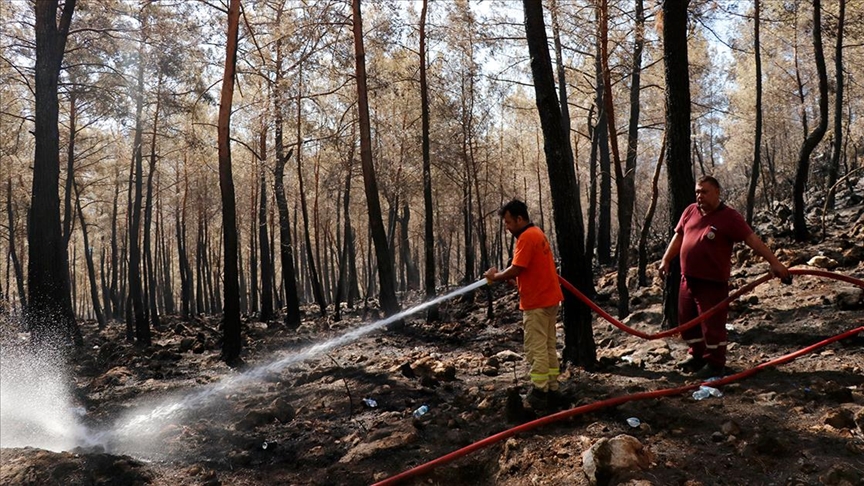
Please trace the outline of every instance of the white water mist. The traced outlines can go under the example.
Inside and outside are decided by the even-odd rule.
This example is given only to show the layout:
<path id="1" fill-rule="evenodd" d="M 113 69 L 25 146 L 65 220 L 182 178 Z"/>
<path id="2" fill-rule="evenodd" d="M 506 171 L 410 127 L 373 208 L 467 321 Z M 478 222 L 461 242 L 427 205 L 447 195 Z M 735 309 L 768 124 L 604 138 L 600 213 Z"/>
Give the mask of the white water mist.
<path id="1" fill-rule="evenodd" d="M 381 320 L 361 326 L 342 335 L 275 359 L 238 374 L 179 396 L 175 395 L 153 404 L 138 407 L 116 422 L 112 428 L 101 431 L 88 431 L 80 436 L 82 446 L 100 446 L 111 452 L 140 456 L 150 456 L 158 453 L 162 446 L 160 436 L 169 426 L 182 422 L 188 413 L 198 410 L 252 382 L 260 380 L 291 365 L 317 357 L 326 352 L 354 341 L 372 332 L 411 315 L 421 312 L 448 300 L 478 289 L 487 283 L 484 279 Z"/>
<path id="2" fill-rule="evenodd" d="M 87 433 L 79 421 L 81 410 L 73 405 L 68 374 L 62 354 L 51 347 L 35 349 L 28 345 L 27 340 L 11 337 L 0 342 L 0 448 L 23 447 L 33 447 L 55 451 L 68 450 L 78 445 L 80 438 Z"/>

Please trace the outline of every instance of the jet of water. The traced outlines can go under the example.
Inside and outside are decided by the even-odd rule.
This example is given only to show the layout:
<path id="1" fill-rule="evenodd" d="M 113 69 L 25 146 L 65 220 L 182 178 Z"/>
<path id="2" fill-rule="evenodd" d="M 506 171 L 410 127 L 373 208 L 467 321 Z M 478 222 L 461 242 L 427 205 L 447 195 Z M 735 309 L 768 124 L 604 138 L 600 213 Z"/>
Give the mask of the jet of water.
<path id="1" fill-rule="evenodd" d="M 77 445 L 77 438 L 81 432 L 79 421 L 81 412 L 73 407 L 62 353 L 59 349 L 48 347 L 37 349 L 29 346 L 25 339 L 7 338 L 0 346 L 0 448 L 21 447 L 29 446 L 54 451 L 67 450 Z"/>
<path id="2" fill-rule="evenodd" d="M 302 362 L 354 341 L 374 331 L 412 315 L 426 310 L 443 302 L 478 289 L 487 283 L 485 278 L 471 284 L 378 321 L 361 326 L 344 334 L 255 367 L 241 374 L 235 375 L 181 396 L 166 399 L 154 406 L 147 406 L 128 415 L 116 423 L 112 429 L 101 431 L 86 431 L 80 438 L 82 446 L 100 446 L 110 451 L 135 455 L 153 448 L 157 434 L 169 424 L 182 420 L 184 414 L 203 407 L 215 399 L 236 390 L 241 386 L 260 379 L 294 364 Z"/>

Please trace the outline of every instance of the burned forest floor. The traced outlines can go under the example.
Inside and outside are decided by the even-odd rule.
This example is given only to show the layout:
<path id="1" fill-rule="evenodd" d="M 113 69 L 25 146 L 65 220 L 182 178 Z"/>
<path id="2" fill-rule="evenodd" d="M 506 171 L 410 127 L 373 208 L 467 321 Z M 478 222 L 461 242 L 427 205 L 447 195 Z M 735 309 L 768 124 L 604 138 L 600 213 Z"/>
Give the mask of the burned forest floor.
<path id="1" fill-rule="evenodd" d="M 529 420 L 506 412 L 508 398 L 526 392 L 528 367 L 522 357 L 521 319 L 514 290 L 503 284 L 492 289 L 494 317 L 487 319 L 486 288 L 440 305 L 441 321 L 427 324 L 424 313 L 407 317 L 401 330 L 379 329 L 335 347 L 315 348 L 316 344 L 335 339 L 378 319 L 361 305 L 344 311 L 341 322 L 320 318 L 316 307 L 308 306 L 300 329 L 245 319 L 243 365 L 231 369 L 220 360 L 219 319 L 203 317 L 186 322 L 167 316 L 154 334 L 154 345 L 143 349 L 125 342 L 123 326 L 117 322 L 100 332 L 93 323 L 83 322 L 85 344 L 70 360 L 73 394 L 88 443 L 64 453 L 31 448 L 1 449 L 0 483 L 11 486 L 53 484 L 88 485 L 363 485 L 381 481 Z M 410 479 L 403 484 L 468 485 L 589 485 L 582 454 L 598 441 L 627 434 L 641 445 L 638 464 L 630 469 L 605 468 L 594 476 L 600 484 L 658 485 L 864 485 L 864 335 L 858 334 L 721 388 L 722 396 L 695 401 L 691 393 L 634 401 L 559 420 L 513 436 Z M 742 371 L 864 325 L 864 298 L 859 288 L 833 280 L 799 275 L 788 287 L 773 279 L 730 305 L 728 364 L 733 372 Z M 593 325 L 598 360 L 592 370 L 570 366 L 562 373 L 566 409 L 617 397 L 699 383 L 674 367 L 687 353 L 678 336 L 649 342 L 624 333 L 596 316 Z M 803 244 L 758 229 L 786 264 L 822 267 L 864 279 L 864 211 L 859 203 L 838 210 L 825 240 Z M 648 288 L 631 287 L 631 314 L 624 323 L 651 334 L 662 330 L 662 291 L 657 281 Z M 732 288 L 740 287 L 767 272 L 767 265 L 748 251 L 738 251 L 733 267 Z M 598 304 L 613 314 L 616 307 L 615 274 L 603 272 L 595 278 Z M 403 309 L 420 302 L 420 295 L 402 295 Z M 418 418 L 412 413 L 424 404 L 429 411 Z M 559 347 L 563 346 L 563 329 L 559 321 Z"/>

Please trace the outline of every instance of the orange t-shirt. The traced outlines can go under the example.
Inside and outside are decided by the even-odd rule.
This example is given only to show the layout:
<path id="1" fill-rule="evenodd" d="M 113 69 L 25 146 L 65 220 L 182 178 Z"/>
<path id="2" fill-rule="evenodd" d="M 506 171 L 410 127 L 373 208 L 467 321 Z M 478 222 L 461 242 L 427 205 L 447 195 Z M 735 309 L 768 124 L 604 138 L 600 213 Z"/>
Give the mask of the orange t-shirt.
<path id="1" fill-rule="evenodd" d="M 533 226 L 525 230 L 517 239 L 514 252 L 512 264 L 523 269 L 516 279 L 520 298 L 520 310 L 528 310 L 549 307 L 560 303 L 564 298 L 559 284 L 555 265 L 550 245 L 543 231 Z"/>

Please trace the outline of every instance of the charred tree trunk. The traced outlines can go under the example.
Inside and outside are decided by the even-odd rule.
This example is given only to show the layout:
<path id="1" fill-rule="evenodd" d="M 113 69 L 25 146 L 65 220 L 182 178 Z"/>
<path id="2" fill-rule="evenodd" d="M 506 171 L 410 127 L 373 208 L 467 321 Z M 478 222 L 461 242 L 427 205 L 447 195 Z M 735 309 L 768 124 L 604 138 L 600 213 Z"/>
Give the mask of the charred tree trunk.
<path id="1" fill-rule="evenodd" d="M 284 288 L 286 303 L 286 312 L 284 319 L 285 325 L 292 329 L 296 329 L 301 323 L 300 309 L 293 250 L 291 239 L 289 214 L 284 185 L 284 167 L 292 155 L 291 149 L 286 155 L 283 148 L 282 115 L 280 107 L 276 106 L 274 110 L 276 164 L 274 175 L 274 190 L 278 209 L 280 242 L 280 258 L 282 266 L 282 280 Z M 277 87 L 281 76 L 281 39 L 277 44 L 277 71 Z M 274 103 L 278 104 L 279 96 L 274 97 Z"/>
<path id="2" fill-rule="evenodd" d="M 352 227 L 350 232 L 350 242 L 348 248 L 348 288 L 346 305 L 353 310 L 354 307 L 354 301 L 360 299 L 360 293 L 356 252 L 356 231 Z M 349 239 L 347 235 L 345 239 Z"/>
<path id="3" fill-rule="evenodd" d="M 471 282 L 471 277 L 476 273 L 475 256 L 473 238 L 473 206 L 472 189 L 470 181 L 470 172 L 465 164 L 465 185 L 463 188 L 463 215 L 464 249 L 464 276 L 461 283 L 467 284 Z"/>
<path id="4" fill-rule="evenodd" d="M 145 347 L 151 345 L 151 336 L 149 324 L 146 318 L 143 297 L 143 288 L 141 272 L 141 253 L 140 240 L 143 173 L 142 134 L 142 121 L 144 78 L 144 41 L 141 39 L 139 47 L 136 102 L 136 117 L 133 148 L 134 186 L 134 196 L 132 204 L 131 218 L 129 222 L 129 288 L 136 342 L 140 346 Z"/>
<path id="5" fill-rule="evenodd" d="M 303 143 L 301 131 L 302 127 L 302 77 L 301 75 L 298 87 L 297 104 L 297 131 L 296 135 L 297 139 L 297 169 L 301 214 L 302 214 L 307 267 L 314 298 L 319 307 L 320 311 L 321 317 L 326 317 L 326 299 L 322 287 L 321 282 L 315 262 L 314 249 L 312 245 L 311 236 L 309 228 L 309 218 L 302 169 L 302 147 Z"/>
<path id="6" fill-rule="evenodd" d="M 100 283 L 102 295 L 102 300 L 103 312 L 107 321 L 111 319 L 112 313 L 112 308 L 109 295 L 108 274 L 105 240 L 103 236 L 100 240 Z"/>
<path id="7" fill-rule="evenodd" d="M 206 299 L 205 275 L 206 268 L 204 264 L 205 259 L 204 230 L 204 211 L 202 207 L 203 202 L 199 198 L 198 217 L 198 222 L 196 230 L 196 287 L 195 300 L 196 306 L 195 314 L 203 314 L 207 312 Z"/>
<path id="8" fill-rule="evenodd" d="M 250 199 L 249 224 L 249 259 L 250 277 L 249 281 L 250 295 L 249 299 L 250 303 L 249 309 L 252 315 L 259 313 L 259 298 L 258 273 L 259 265 L 258 260 L 257 245 L 258 232 L 256 231 L 257 221 L 257 216 L 256 207 L 258 203 L 258 192 L 260 189 L 257 184 L 253 181 Z M 241 275 L 240 279 L 243 279 Z"/>
<path id="9" fill-rule="evenodd" d="M 640 235 L 638 247 L 639 258 L 638 277 L 639 286 L 644 287 L 648 286 L 647 271 L 648 260 L 647 243 L 657 204 L 658 194 L 658 185 L 663 159 L 664 161 L 666 146 L 666 137 L 665 132 L 662 138 L 660 154 L 656 164 L 652 180 L 652 185 L 651 200 L 647 209 L 643 226 Z"/>
<path id="10" fill-rule="evenodd" d="M 342 320 L 342 300 L 346 293 L 348 286 L 348 275 L 346 275 L 348 267 L 348 246 L 351 241 L 351 223 L 348 215 L 351 199 L 351 172 L 352 160 L 354 156 L 354 150 L 351 150 L 348 160 L 347 174 L 345 177 L 345 189 L 342 201 L 342 206 L 345 213 L 345 236 L 339 259 L 339 279 L 336 285 L 336 298 L 333 299 L 333 320 L 338 321 Z"/>
<path id="11" fill-rule="evenodd" d="M 596 245 L 597 197 L 597 174 L 600 131 L 602 129 L 605 133 L 605 125 L 600 126 L 601 124 L 598 116 L 597 126 L 593 124 L 593 106 L 587 116 L 587 123 L 589 134 L 591 141 L 591 148 L 589 160 L 589 178 L 588 201 L 587 226 L 585 257 L 591 265 L 590 269 L 593 273 L 593 262 Z M 602 111 L 602 107 L 597 106 L 598 109 Z"/>
<path id="12" fill-rule="evenodd" d="M 95 266 L 93 260 L 93 250 L 89 243 L 89 238 L 86 224 L 80 199 L 80 191 L 73 179 L 73 186 L 75 193 L 75 202 L 81 228 L 90 288 L 90 292 L 94 313 L 100 330 L 105 329 L 106 325 L 106 321 L 102 311 L 96 278 Z"/>
<path id="13" fill-rule="evenodd" d="M 7 212 L 9 236 L 9 252 L 16 279 L 18 293 L 21 304 L 21 309 L 26 316 L 27 300 L 24 284 L 24 277 L 21 264 L 17 253 L 16 244 L 17 246 L 15 231 L 16 226 L 12 198 L 12 187 L 11 176 L 7 178 Z"/>
<path id="14" fill-rule="evenodd" d="M 77 94 L 74 90 L 69 93 L 69 140 L 67 146 L 67 165 L 64 196 L 63 240 L 66 247 L 68 247 L 72 232 L 73 222 L 75 218 L 75 213 L 73 209 L 74 173 L 75 152 L 74 151 L 77 132 Z"/>
<path id="15" fill-rule="evenodd" d="M 410 237 L 409 232 L 410 210 L 408 203 L 403 203 L 401 223 L 402 226 L 401 233 L 402 240 L 401 245 L 402 257 L 406 267 L 407 287 L 410 290 L 417 290 L 420 288 L 419 281 L 420 283 L 419 271 L 411 253 L 409 245 Z"/>
<path id="16" fill-rule="evenodd" d="M 151 150 L 149 160 L 146 197 L 145 201 L 143 247 L 144 257 L 144 273 L 147 284 L 147 290 L 146 294 L 148 310 L 145 314 L 149 317 L 150 327 L 158 329 L 160 326 L 156 294 L 157 290 L 156 279 L 156 270 L 153 264 L 152 239 L 153 202 L 154 196 L 153 191 L 154 181 L 156 174 L 156 146 L 159 115 L 161 104 L 161 96 L 162 76 L 161 71 L 157 76 L 156 103 L 155 108 L 153 130 L 151 137 Z"/>
<path id="17" fill-rule="evenodd" d="M 59 107 L 57 90 L 60 70 L 76 0 L 66 0 L 58 19 L 58 0 L 46 0 L 35 3 L 35 26 L 36 48 L 35 73 L 35 147 L 31 205 L 28 228 L 28 302 L 26 318 L 33 340 L 44 345 L 57 345 L 65 341 L 82 342 L 73 311 L 70 292 L 68 252 L 62 238 L 59 207 Z"/>
<path id="18" fill-rule="evenodd" d="M 579 216 L 581 212 L 576 198 L 572 197 L 577 187 L 574 166 L 567 160 L 565 144 L 569 143 L 568 138 L 563 136 L 559 104 L 557 99 L 543 16 L 542 3 L 532 0 L 524 0 L 525 24 L 537 105 L 544 136 L 544 151 L 546 155 L 552 199 L 556 238 L 561 256 L 561 275 L 589 296 L 593 295 L 593 283 L 584 258 L 584 230 Z M 593 339 L 590 309 L 571 295 L 566 295 L 564 305 L 565 348 L 563 353 L 564 361 L 591 368 L 596 362 L 596 347 Z"/>
<path id="19" fill-rule="evenodd" d="M 845 25 L 845 14 L 846 0 L 838 0 L 839 10 L 837 22 L 837 37 L 835 47 L 835 92 L 834 135 L 832 155 L 828 170 L 827 187 L 829 191 L 826 197 L 826 208 L 833 211 L 835 204 L 835 192 L 834 188 L 838 179 L 841 157 L 843 153 L 843 110 L 844 88 L 843 63 L 843 41 Z"/>
<path id="20" fill-rule="evenodd" d="M 119 169 L 116 178 L 115 176 L 114 194 L 111 217 L 110 268 L 110 279 L 108 293 L 111 303 L 111 310 L 110 315 L 115 319 L 120 319 L 122 315 L 121 295 L 125 294 L 118 291 L 118 279 L 121 274 L 119 270 L 118 263 L 119 256 L 118 249 L 118 235 L 117 231 L 118 223 L 119 199 L 120 190 Z"/>
<path id="21" fill-rule="evenodd" d="M 240 10 L 240 0 L 230 0 L 228 15 L 228 24 L 225 66 L 220 101 L 218 124 L 218 146 L 219 174 L 222 205 L 224 257 L 224 294 L 222 359 L 229 364 L 236 363 L 239 359 L 242 346 L 239 305 L 238 266 L 238 248 L 234 185 L 232 171 L 230 145 L 230 125 L 236 66 Z"/>
<path id="22" fill-rule="evenodd" d="M 354 45 L 355 51 L 355 65 L 358 95 L 358 103 L 361 145 L 361 160 L 372 238 L 374 242 L 380 286 L 380 302 L 383 310 L 388 316 L 399 312 L 399 304 L 395 291 L 395 274 L 391 257 L 387 244 L 381 213 L 377 182 L 372 157 L 371 132 L 370 124 L 366 72 L 361 13 L 361 0 L 352 0 Z"/>
<path id="23" fill-rule="evenodd" d="M 323 260 L 320 252 L 323 245 L 326 253 L 326 238 L 320 224 L 319 211 L 320 177 L 320 151 L 317 151 L 314 161 L 314 194 L 312 210 L 312 226 L 315 235 L 314 240 L 314 249 L 313 253 L 319 278 L 319 284 L 322 298 L 319 304 L 322 302 L 326 310 L 327 301 L 327 297 L 330 293 L 328 286 L 328 272 L 326 254 Z M 322 246 L 322 239 L 324 241 Z"/>
<path id="24" fill-rule="evenodd" d="M 828 96 L 827 73 L 822 43 L 821 12 L 821 0 L 813 0 L 813 20 L 812 37 L 818 77 L 819 93 L 819 122 L 817 126 L 807 137 L 800 148 L 793 191 L 794 206 L 793 213 L 793 231 L 796 241 L 806 241 L 809 236 L 805 218 L 805 206 L 804 197 L 809 171 L 809 159 L 814 149 L 822 139 L 827 129 L 828 121 Z"/>
<path id="25" fill-rule="evenodd" d="M 669 219 L 673 226 L 677 223 L 686 207 L 695 201 L 694 189 L 695 183 L 692 171 L 690 143 L 690 116 L 691 112 L 689 82 L 689 71 L 687 41 L 687 9 L 689 0 L 677 2 L 664 2 L 662 7 L 664 18 L 662 35 L 665 64 L 666 94 L 666 130 L 667 146 L 666 153 L 667 179 L 670 194 Z M 677 257 L 671 266 L 665 284 L 666 288 L 664 306 L 664 313 L 667 326 L 676 328 L 678 324 L 677 308 L 680 279 L 680 261 Z"/>
<path id="26" fill-rule="evenodd" d="M 270 248 L 269 243 L 267 215 L 267 194 L 266 187 L 265 168 L 263 162 L 266 158 L 266 128 L 262 130 L 260 145 L 261 144 L 261 163 L 259 178 L 260 182 L 259 187 L 260 196 L 258 208 L 258 225 L 261 265 L 261 311 L 259 315 L 259 321 L 266 323 L 273 319 L 273 291 L 272 286 L 273 270 L 271 266 Z"/>
<path id="27" fill-rule="evenodd" d="M 275 209 L 273 205 L 268 205 L 268 221 L 269 245 L 270 285 L 272 291 L 273 307 L 273 317 L 275 318 L 279 308 L 280 310 L 284 305 L 281 297 L 280 286 L 277 281 L 275 269 L 276 265 L 275 245 L 276 221 Z"/>
<path id="28" fill-rule="evenodd" d="M 763 118 L 762 105 L 762 75 L 760 34 L 761 12 L 760 0 L 754 0 L 754 50 L 755 72 L 755 129 L 753 158 L 746 202 L 746 221 L 748 225 L 752 225 L 758 179 L 761 169 L 762 131 Z"/>
<path id="29" fill-rule="evenodd" d="M 618 137 L 616 133 L 610 133 L 609 128 L 610 117 L 615 117 L 607 110 L 607 89 L 603 72 L 602 60 L 603 58 L 601 36 L 599 30 L 600 20 L 600 11 L 595 16 L 598 23 L 597 54 L 595 64 L 597 83 L 597 90 L 595 103 L 598 108 L 598 119 L 595 129 L 598 139 L 599 167 L 599 190 L 597 234 L 597 260 L 599 265 L 609 265 L 612 261 L 611 222 L 611 202 L 612 198 L 611 185 L 611 176 L 612 166 L 610 148 L 610 138 Z"/>
<path id="30" fill-rule="evenodd" d="M 423 164 L 424 224 L 424 259 L 425 263 L 424 276 L 425 297 L 428 301 L 436 297 L 435 278 L 436 270 L 432 192 L 431 158 L 430 149 L 430 121 L 427 74 L 426 22 L 428 9 L 428 0 L 423 0 L 420 22 L 419 43 L 419 53 L 420 57 L 419 70 L 420 83 L 422 136 L 421 140 Z M 427 310 L 427 322 L 437 322 L 440 318 L 437 305 Z"/>
<path id="31" fill-rule="evenodd" d="M 609 66 L 608 39 L 608 25 L 609 21 L 608 0 L 601 0 L 601 59 L 604 82 L 604 106 L 607 116 L 618 191 L 618 218 L 619 222 L 617 275 L 618 307 L 619 318 L 625 318 L 629 313 L 629 290 L 627 284 L 627 279 L 629 268 L 629 253 L 632 229 L 632 219 L 635 200 L 635 177 L 638 137 L 639 101 L 641 61 L 644 42 L 644 12 L 641 0 L 636 0 L 635 46 L 633 56 L 630 96 L 630 114 L 628 128 L 628 143 L 626 161 L 626 167 L 621 168 L 621 159 L 617 142 L 617 133 L 611 87 L 611 74 Z"/>
<path id="32" fill-rule="evenodd" d="M 353 245 L 352 230 L 350 222 L 350 199 L 351 183 L 355 146 L 352 139 L 351 148 L 348 153 L 346 165 L 346 175 L 343 196 L 344 230 L 343 244 L 340 252 L 338 276 L 338 280 L 334 302 L 334 320 L 337 321 L 341 320 L 341 303 L 350 292 L 350 276 L 348 273 L 348 268 L 349 252 L 351 252 L 350 245 Z"/>
<path id="33" fill-rule="evenodd" d="M 176 307 L 174 297 L 173 285 L 174 279 L 172 273 L 172 267 L 171 263 L 173 259 L 168 246 L 168 232 L 166 228 L 163 211 L 162 198 L 157 199 L 159 205 L 157 226 L 158 234 L 157 241 L 159 242 L 160 250 L 162 275 L 161 284 L 164 312 L 167 315 L 176 315 Z"/>
<path id="34" fill-rule="evenodd" d="M 184 192 L 180 206 L 175 214 L 175 229 L 177 241 L 178 264 L 181 288 L 181 303 L 180 307 L 182 319 L 187 321 L 191 318 L 193 311 L 193 278 L 188 258 L 188 254 L 186 244 L 186 213 L 188 194 L 188 176 L 185 172 L 186 165 L 184 162 Z M 178 201 L 180 200 L 179 193 L 179 180 L 176 186 L 176 193 Z"/>

